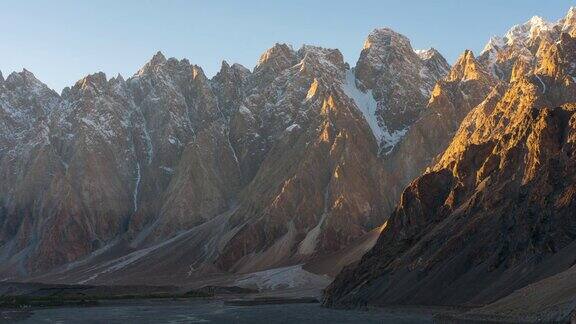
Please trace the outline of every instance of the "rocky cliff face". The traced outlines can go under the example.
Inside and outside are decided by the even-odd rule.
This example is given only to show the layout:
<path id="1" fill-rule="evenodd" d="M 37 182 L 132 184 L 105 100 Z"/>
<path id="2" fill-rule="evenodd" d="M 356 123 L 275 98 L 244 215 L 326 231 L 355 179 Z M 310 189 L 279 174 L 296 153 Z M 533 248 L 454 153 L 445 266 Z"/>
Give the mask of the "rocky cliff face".
<path id="1" fill-rule="evenodd" d="M 574 203 L 574 135 L 576 131 L 576 84 L 574 80 L 574 38 L 564 31 L 573 11 L 556 24 L 543 23 L 535 17 L 526 25 L 514 27 L 506 36 L 514 41 L 503 46 L 508 50 L 509 73 L 494 73 L 501 81 L 464 119 L 449 146 L 429 171 L 412 182 L 403 192 L 400 201 L 375 246 L 358 264 L 343 271 L 326 292 L 325 305 L 340 307 L 393 304 L 474 305 L 488 303 L 503 297 L 524 286 L 570 268 L 576 260 L 572 247 L 576 241 Z M 447 81 L 463 74 L 480 70 L 464 68 L 453 69 Z M 493 71 L 505 71 L 503 59 L 492 64 Z"/>
<path id="2" fill-rule="evenodd" d="M 388 29 L 378 29 L 369 36 L 356 68 L 351 70 L 338 50 L 307 46 L 297 50 L 280 43 L 264 52 L 253 71 L 223 62 L 220 72 L 209 80 L 198 65 L 157 54 L 132 77 L 108 79 L 103 73 L 91 74 L 57 95 L 26 71 L 0 79 L 0 172 L 9 180 L 0 184 L 0 271 L 4 278 L 30 278 L 71 282 L 121 282 L 125 275 L 146 279 L 167 271 L 175 281 L 220 271 L 247 272 L 298 263 L 341 250 L 383 224 L 400 192 L 391 195 L 387 185 L 398 182 L 380 157 L 390 153 L 424 111 L 435 82 L 448 74 L 448 64 L 436 50 L 414 52 L 407 38 Z"/>
<path id="3" fill-rule="evenodd" d="M 431 92 L 436 82 L 447 74 L 449 65 L 435 49 L 415 52 L 412 48 L 410 42 L 406 37 L 387 28 L 375 29 L 367 38 L 355 69 L 355 73 L 359 88 L 363 91 L 371 91 L 376 101 L 375 111 L 381 132 L 378 137 L 383 154 L 389 154 L 424 110 Z"/>
<path id="4" fill-rule="evenodd" d="M 400 193 L 408 183 L 422 173 L 426 168 L 434 163 L 434 159 L 446 149 L 465 116 L 475 107 L 483 101 L 487 94 L 494 90 L 500 82 L 488 72 L 487 67 L 478 62 L 471 51 L 465 51 L 459 58 L 446 77 L 438 81 L 432 91 L 425 110 L 421 114 L 419 118 L 408 130 L 393 152 L 384 157 L 384 164 L 386 169 L 395 174 L 395 182 L 389 184 L 388 191 L 396 197 L 400 197 Z"/>

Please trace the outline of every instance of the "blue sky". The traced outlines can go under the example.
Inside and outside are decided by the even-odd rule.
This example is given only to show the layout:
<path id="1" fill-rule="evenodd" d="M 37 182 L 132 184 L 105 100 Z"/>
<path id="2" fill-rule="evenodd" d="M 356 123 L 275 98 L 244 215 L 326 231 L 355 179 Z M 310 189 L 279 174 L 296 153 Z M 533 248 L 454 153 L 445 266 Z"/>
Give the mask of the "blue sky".
<path id="1" fill-rule="evenodd" d="M 236 62 L 252 68 L 261 53 L 278 41 L 288 43 L 297 48 L 306 43 L 340 49 L 349 63 L 355 64 L 367 34 L 376 27 L 388 26 L 410 38 L 414 48 L 435 47 L 452 63 L 466 47 L 478 53 L 492 34 L 502 34 L 513 25 L 527 20 L 535 14 L 554 21 L 565 15 L 570 6 L 576 5 L 576 1 L 519 0 L 515 1 L 487 0 L 466 1 L 448 0 L 441 1 L 311 0 L 264 1 L 258 0 L 168 0 L 62 1 L 2 0 L 0 11 L 2 19 L 2 32 L 0 36 L 0 70 L 5 75 L 26 68 L 51 87 L 59 91 L 87 74 L 103 70 L 110 78 L 118 73 L 130 77 L 159 49 L 167 56 L 187 59 L 202 67 L 209 77 L 217 72 L 223 59 L 231 63 Z"/>

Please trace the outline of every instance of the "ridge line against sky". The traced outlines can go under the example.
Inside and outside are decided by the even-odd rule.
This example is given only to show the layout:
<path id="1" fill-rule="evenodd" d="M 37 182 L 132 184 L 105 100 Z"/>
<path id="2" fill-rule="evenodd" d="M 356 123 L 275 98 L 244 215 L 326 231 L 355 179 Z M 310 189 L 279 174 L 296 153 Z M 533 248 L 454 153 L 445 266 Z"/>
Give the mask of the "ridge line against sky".
<path id="1" fill-rule="evenodd" d="M 126 77 L 132 76 L 158 51 L 162 51 L 167 57 L 186 58 L 192 63 L 201 66 L 209 78 L 219 71 L 221 62 L 238 63 L 252 69 L 263 51 L 279 42 L 293 45 L 296 49 L 305 44 L 339 49 L 347 62 L 354 67 L 366 37 L 374 28 L 387 27 L 407 36 L 415 49 L 436 48 L 451 64 L 466 49 L 472 49 L 477 56 L 492 35 L 502 35 L 513 25 L 523 23 L 536 14 L 548 21 L 556 21 L 565 15 L 569 8 L 576 5 L 576 1 L 559 0 L 551 2 L 531 0 L 498 1 L 494 0 L 472 1 L 445 0 L 441 1 L 378 1 L 374 0 L 338 1 L 325 1 L 294 0 L 285 2 L 257 0 L 247 1 L 222 0 L 218 2 L 173 0 L 164 1 L 140 0 L 81 2 L 72 0 L 48 1 L 4 0 L 2 6 L 4 31 L 0 36 L 0 71 L 6 76 L 13 71 L 30 70 L 40 80 L 60 92 L 62 88 L 72 85 L 87 74 L 103 71 L 109 77 L 121 74 Z"/>

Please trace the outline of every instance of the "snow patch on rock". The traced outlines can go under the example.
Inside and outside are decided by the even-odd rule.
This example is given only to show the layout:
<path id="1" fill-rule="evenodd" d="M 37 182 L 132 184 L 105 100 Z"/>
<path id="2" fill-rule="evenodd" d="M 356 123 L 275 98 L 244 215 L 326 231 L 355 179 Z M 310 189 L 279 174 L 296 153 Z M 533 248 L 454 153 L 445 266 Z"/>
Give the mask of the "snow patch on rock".
<path id="1" fill-rule="evenodd" d="M 296 129 L 300 129 L 300 125 L 295 123 L 291 125 L 286 128 L 287 133 L 288 132 L 291 132 Z"/>
<path id="2" fill-rule="evenodd" d="M 328 275 L 320 275 L 314 274 L 303 269 L 301 264 L 293 266 L 278 268 L 252 273 L 244 276 L 236 281 L 236 285 L 243 287 L 256 287 L 260 290 L 274 290 L 290 288 L 306 288 L 318 286 L 327 286 L 332 280 Z"/>
<path id="3" fill-rule="evenodd" d="M 546 85 L 541 78 L 537 75 L 534 76 L 539 80 L 539 81 L 542 86 L 542 92 L 543 94 L 546 93 Z"/>
<path id="4" fill-rule="evenodd" d="M 133 198 L 134 212 L 138 211 L 137 210 L 138 204 L 137 197 L 138 199 L 138 193 L 141 179 L 141 175 L 140 164 L 139 161 L 136 165 L 136 180 L 133 194 Z"/>
<path id="5" fill-rule="evenodd" d="M 242 114 L 246 115 L 250 115 L 252 114 L 251 112 L 246 106 L 242 105 L 239 108 L 239 112 Z"/>
<path id="6" fill-rule="evenodd" d="M 428 48 L 430 49 L 415 49 L 414 51 L 418 56 L 421 60 L 426 60 L 431 58 L 433 54 L 434 53 L 432 48 Z"/>
<path id="7" fill-rule="evenodd" d="M 352 70 L 347 70 L 345 81 L 342 86 L 344 93 L 353 100 L 360 111 L 361 111 L 373 134 L 378 141 L 384 136 L 382 128 L 379 124 L 376 113 L 377 107 L 377 103 L 372 94 L 372 90 L 368 90 L 367 92 L 362 92 L 356 85 L 356 79 Z"/>
<path id="8" fill-rule="evenodd" d="M 364 92 L 359 89 L 356 85 L 356 79 L 353 70 L 347 70 L 345 81 L 342 85 L 342 88 L 345 94 L 352 99 L 363 115 L 378 143 L 379 143 L 380 151 L 386 154 L 390 153 L 394 147 L 398 144 L 408 131 L 408 128 L 390 132 L 385 125 L 381 125 L 376 114 L 377 108 L 377 103 L 372 94 L 371 90 Z"/>

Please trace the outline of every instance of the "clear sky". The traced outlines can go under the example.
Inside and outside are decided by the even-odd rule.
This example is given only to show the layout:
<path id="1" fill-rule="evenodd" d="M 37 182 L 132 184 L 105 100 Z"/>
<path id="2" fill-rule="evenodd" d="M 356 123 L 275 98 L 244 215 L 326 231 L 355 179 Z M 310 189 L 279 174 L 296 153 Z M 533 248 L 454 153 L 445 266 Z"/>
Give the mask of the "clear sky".
<path id="1" fill-rule="evenodd" d="M 527 20 L 534 15 L 539 15 L 548 20 L 556 20 L 562 17 L 576 1 L 552 0 L 435 0 L 331 0 L 180 0 L 67 0 L 1 0 L 0 9 L 2 28 L 0 35 L 0 69 L 6 77 L 10 72 L 26 68 L 51 87 L 58 91 L 90 73 L 103 71 L 110 77 L 120 73 L 126 77 L 133 74 L 160 49 L 167 57 L 186 58 L 202 67 L 209 77 L 218 72 L 222 59 L 252 68 L 262 52 L 277 42 L 285 42 L 297 48 L 305 43 L 340 49 L 349 63 L 354 66 L 365 38 L 373 28 L 387 26 L 411 38 L 413 48 L 435 47 L 452 63 L 464 49 L 469 48 L 478 53 L 491 35 L 502 34 L 513 25 Z"/>

